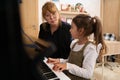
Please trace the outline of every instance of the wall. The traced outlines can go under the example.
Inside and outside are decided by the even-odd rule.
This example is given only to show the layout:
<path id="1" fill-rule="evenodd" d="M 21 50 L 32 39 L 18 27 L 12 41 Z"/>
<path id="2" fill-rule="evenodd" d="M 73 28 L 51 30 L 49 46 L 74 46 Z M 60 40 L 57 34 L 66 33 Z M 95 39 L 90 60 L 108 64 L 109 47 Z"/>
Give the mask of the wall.
<path id="1" fill-rule="evenodd" d="M 45 2 L 49 1 L 51 0 L 38 0 L 38 12 L 39 16 L 38 14 L 39 18 L 39 24 L 43 23 L 42 22 L 42 18 L 43 20 L 42 15 L 42 6 L 43 6 Z"/>
<path id="2" fill-rule="evenodd" d="M 109 20 L 105 20 L 105 19 L 109 19 L 108 18 L 104 18 L 105 16 L 105 15 L 106 11 L 104 11 L 105 1 L 107 1 L 113 3 L 111 1 L 107 0 L 59 0 L 60 2 L 60 4 L 74 4 L 74 5 L 79 2 L 83 4 L 85 9 L 91 16 L 95 16 L 95 15 L 100 17 L 102 21 L 102 23 L 106 23 L 108 25 L 109 23 L 109 26 L 111 22 L 107 23 L 105 22 Z M 116 29 L 111 27 L 107 28 L 109 27 L 104 28 L 106 27 L 103 28 L 104 33 L 107 32 L 117 32 L 115 34 L 117 35 L 118 39 L 119 40 L 120 40 L 119 36 L 120 38 L 120 15 L 119 17 L 119 23 Z M 41 1 L 39 0 L 39 24 L 43 22 L 42 21 L 41 9 L 43 5 L 46 1 L 51 1 L 49 0 L 45 0 Z M 109 17 L 112 15 L 110 14 L 106 14 L 108 17 Z M 119 3 L 119 8 L 120 6 L 120 1 Z M 111 9 L 110 7 L 107 11 Z"/>
<path id="3" fill-rule="evenodd" d="M 96 15 L 99 16 L 100 16 L 100 0 L 60 0 L 60 4 L 71 4 L 76 5 L 78 3 L 82 3 L 86 11 L 92 16 Z"/>
<path id="4" fill-rule="evenodd" d="M 100 17 L 100 0 L 59 0 L 60 2 L 60 4 L 69 4 L 67 3 L 71 4 L 75 4 L 74 5 L 79 2 L 83 4 L 85 9 L 91 16 L 95 16 L 95 15 Z M 41 9 L 44 3 L 48 1 L 51 1 L 49 0 L 39 0 L 39 4 L 38 2 L 39 6 L 38 5 L 39 9 L 38 7 L 39 11 L 39 24 L 42 23 L 42 18 L 41 11 L 42 13 Z"/>

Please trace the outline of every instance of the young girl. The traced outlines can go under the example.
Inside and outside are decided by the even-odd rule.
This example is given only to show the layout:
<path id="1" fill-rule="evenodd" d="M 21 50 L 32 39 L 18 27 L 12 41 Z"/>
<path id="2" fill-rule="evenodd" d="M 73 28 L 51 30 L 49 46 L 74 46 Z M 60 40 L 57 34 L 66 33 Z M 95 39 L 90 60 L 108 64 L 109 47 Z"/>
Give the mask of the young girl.
<path id="1" fill-rule="evenodd" d="M 71 46 L 71 51 L 69 56 L 68 59 L 64 60 L 66 59 L 60 59 L 48 58 L 48 63 L 53 63 L 54 65 L 53 70 L 58 71 L 59 71 L 59 70 L 64 72 L 65 70 L 65 72 L 71 79 L 72 80 L 90 80 L 93 75 L 94 69 L 98 56 L 100 57 L 102 53 L 106 51 L 106 46 L 103 40 L 102 33 L 102 26 L 100 21 L 98 17 L 92 17 L 86 14 L 81 14 L 77 15 L 77 16 L 73 18 L 71 27 L 70 31 L 72 36 L 74 39 L 72 42 L 70 48 Z M 94 34 L 94 39 L 95 40 L 91 41 L 87 38 L 92 34 Z"/>

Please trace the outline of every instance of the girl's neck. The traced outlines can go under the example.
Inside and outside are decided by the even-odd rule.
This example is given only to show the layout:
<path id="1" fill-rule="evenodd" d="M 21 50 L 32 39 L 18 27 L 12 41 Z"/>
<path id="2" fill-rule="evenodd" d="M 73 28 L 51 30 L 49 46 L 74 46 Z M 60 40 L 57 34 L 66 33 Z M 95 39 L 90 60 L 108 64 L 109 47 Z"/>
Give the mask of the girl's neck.
<path id="1" fill-rule="evenodd" d="M 79 38 L 78 44 L 84 44 L 89 41 L 88 38 L 81 38 L 80 40 Z"/>

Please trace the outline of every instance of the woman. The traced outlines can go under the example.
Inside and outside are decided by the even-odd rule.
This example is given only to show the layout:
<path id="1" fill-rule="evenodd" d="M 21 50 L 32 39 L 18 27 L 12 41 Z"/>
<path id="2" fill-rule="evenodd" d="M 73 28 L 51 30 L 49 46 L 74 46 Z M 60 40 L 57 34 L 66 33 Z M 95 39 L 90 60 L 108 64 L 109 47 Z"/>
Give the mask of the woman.
<path id="1" fill-rule="evenodd" d="M 40 25 L 39 38 L 44 40 L 50 42 L 54 43 L 57 49 L 56 52 L 55 52 L 50 56 L 48 57 L 57 58 L 67 58 L 69 54 L 70 50 L 70 46 L 69 48 L 71 41 L 71 35 L 69 31 L 71 27 L 70 24 L 69 24 L 65 22 L 61 21 L 59 12 L 55 4 L 51 2 L 47 2 L 43 5 L 42 10 L 42 12 L 43 18 L 47 21 L 45 22 Z"/>

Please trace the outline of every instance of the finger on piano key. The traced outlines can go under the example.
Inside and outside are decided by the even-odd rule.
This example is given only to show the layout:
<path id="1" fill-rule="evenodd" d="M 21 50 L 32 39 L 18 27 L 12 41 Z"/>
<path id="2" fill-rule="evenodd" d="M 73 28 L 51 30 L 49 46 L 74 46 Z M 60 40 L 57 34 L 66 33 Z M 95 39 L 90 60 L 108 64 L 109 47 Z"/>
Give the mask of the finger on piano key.
<path id="1" fill-rule="evenodd" d="M 58 58 L 45 58 L 47 63 L 52 63 L 53 64 L 60 63 L 60 59 Z"/>
<path id="2" fill-rule="evenodd" d="M 61 79 L 59 80 L 71 80 L 68 76 L 61 71 L 55 71 L 52 69 L 54 65 L 52 64 L 48 64 L 44 59 L 44 61 L 47 65 L 58 77 L 59 78 Z"/>

